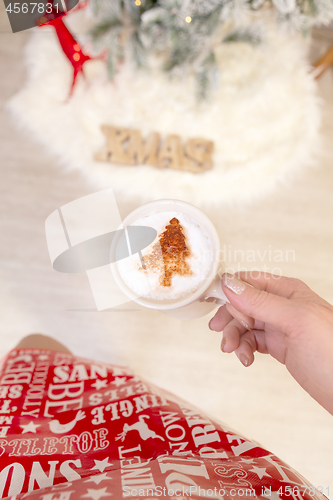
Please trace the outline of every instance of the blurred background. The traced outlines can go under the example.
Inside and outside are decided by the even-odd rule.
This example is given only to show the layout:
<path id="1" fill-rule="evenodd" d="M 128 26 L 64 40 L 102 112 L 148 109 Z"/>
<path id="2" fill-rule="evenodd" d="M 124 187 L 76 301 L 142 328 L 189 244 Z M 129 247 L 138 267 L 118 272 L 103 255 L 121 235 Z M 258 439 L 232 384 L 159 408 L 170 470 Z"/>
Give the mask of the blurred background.
<path id="1" fill-rule="evenodd" d="M 110 83 L 105 79 L 103 60 L 87 61 L 87 80 L 79 74 L 70 98 L 73 73 L 77 69 L 68 47 L 66 52 L 61 47 L 52 26 L 12 33 L 4 5 L 0 3 L 0 61 L 1 71 L 0 176 L 1 232 L 0 261 L 1 338 L 0 357 L 31 331 L 45 333 L 64 343 L 77 355 L 131 367 L 142 376 L 198 406 L 211 416 L 264 446 L 296 469 L 329 497 L 333 499 L 333 418 L 307 395 L 275 360 L 257 353 L 254 366 L 245 369 L 234 356 L 220 353 L 221 335 L 208 330 L 209 317 L 183 322 L 129 303 L 114 310 L 97 311 L 87 277 L 82 274 L 60 274 L 51 269 L 43 224 L 50 213 L 65 204 L 101 189 L 114 188 L 121 216 L 125 216 L 140 204 L 166 196 L 185 199 L 202 208 L 216 225 L 225 254 L 225 267 L 229 270 L 257 268 L 299 278 L 326 300 L 333 304 L 333 235 L 332 224 L 333 202 L 333 70 L 329 63 L 317 66 L 315 81 L 312 67 L 326 55 L 333 44 L 333 31 L 331 25 L 297 25 L 297 17 L 290 14 L 291 2 L 286 17 L 298 26 L 293 32 L 278 20 L 271 36 L 259 42 L 242 29 L 221 56 L 229 58 L 224 71 L 218 58 L 203 70 L 199 64 L 192 90 L 198 103 L 197 126 L 190 131 L 209 140 L 211 132 L 215 144 L 217 162 L 210 171 L 196 174 L 167 169 L 163 173 L 150 166 L 132 168 L 102 164 L 93 161 L 92 152 L 99 150 L 104 140 L 99 128 L 105 122 L 136 128 L 154 130 L 187 138 L 184 102 L 177 107 L 178 89 L 170 90 L 170 103 L 166 95 L 167 111 L 161 108 L 154 128 L 146 101 L 158 101 L 159 96 L 140 93 L 138 106 L 129 110 L 124 103 L 135 101 L 128 71 L 133 71 L 133 84 L 141 78 L 142 88 L 147 77 L 129 63 L 119 62 L 113 52 L 108 60 Z M 236 108 L 239 95 L 246 102 L 257 99 L 258 114 L 247 134 L 238 129 L 238 141 L 230 150 L 230 136 L 220 151 L 227 129 L 220 139 L 210 120 L 218 106 L 233 104 L 240 124 L 244 115 Z M 87 22 L 92 35 L 99 34 L 101 12 L 87 20 L 81 16 L 67 22 L 79 55 L 83 57 L 89 40 L 83 27 Z M 238 46 L 252 63 L 247 80 L 231 64 L 238 56 Z M 283 61 L 284 53 L 280 52 L 280 65 L 264 66 L 276 56 L 268 51 L 280 40 L 289 48 L 290 58 Z M 188 85 L 184 68 L 186 56 L 182 55 L 173 76 Z M 103 32 L 111 35 L 93 50 L 104 50 L 113 43 L 109 23 Z M 276 87 L 266 90 L 280 81 L 285 93 L 270 99 Z M 263 135 L 264 122 L 277 126 L 266 139 Z M 296 107 L 289 112 L 296 118 L 288 124 L 284 121 L 292 101 Z M 212 74 L 212 81 L 200 82 L 200 70 Z M 236 31 L 231 17 L 224 38 Z M 264 77 L 258 85 L 256 56 L 262 63 L 257 69 Z M 260 91 L 266 96 L 266 104 L 260 107 Z M 283 133 L 289 128 L 294 132 L 289 141 Z M 115 77 L 112 72 L 116 64 L 122 65 Z M 191 116 L 194 100 L 187 105 Z M 161 120 L 169 112 L 168 125 Z M 132 175 L 131 190 L 126 184 Z"/>

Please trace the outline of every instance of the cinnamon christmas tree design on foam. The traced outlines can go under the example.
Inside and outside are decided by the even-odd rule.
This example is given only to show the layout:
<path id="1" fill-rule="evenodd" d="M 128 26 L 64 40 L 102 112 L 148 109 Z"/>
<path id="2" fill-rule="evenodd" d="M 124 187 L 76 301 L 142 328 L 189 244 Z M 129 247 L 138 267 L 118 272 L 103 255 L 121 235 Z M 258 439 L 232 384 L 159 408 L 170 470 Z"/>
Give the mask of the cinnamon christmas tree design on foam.
<path id="1" fill-rule="evenodd" d="M 190 255 L 190 251 L 186 244 L 186 237 L 182 226 L 177 218 L 172 218 L 166 227 L 165 231 L 158 236 L 159 240 L 152 248 L 152 252 L 148 255 L 143 257 L 144 269 L 159 273 L 160 274 L 159 283 L 161 286 L 168 287 L 172 286 L 172 277 L 177 274 L 183 276 L 192 274 L 190 267 L 187 260 Z"/>

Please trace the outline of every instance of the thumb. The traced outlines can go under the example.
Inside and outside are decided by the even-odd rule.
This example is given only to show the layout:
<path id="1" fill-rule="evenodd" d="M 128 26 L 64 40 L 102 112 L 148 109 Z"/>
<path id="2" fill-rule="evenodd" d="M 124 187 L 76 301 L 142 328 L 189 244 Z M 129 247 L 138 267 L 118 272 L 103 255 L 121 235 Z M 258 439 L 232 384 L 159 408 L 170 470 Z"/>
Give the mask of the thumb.
<path id="1" fill-rule="evenodd" d="M 275 327 L 286 331 L 291 320 L 295 318 L 295 310 L 290 300 L 284 297 L 270 293 L 266 291 L 255 288 L 251 285 L 240 279 L 236 276 L 225 272 L 222 278 L 222 287 L 225 294 L 234 308 L 244 314 L 264 323 L 268 323 Z"/>

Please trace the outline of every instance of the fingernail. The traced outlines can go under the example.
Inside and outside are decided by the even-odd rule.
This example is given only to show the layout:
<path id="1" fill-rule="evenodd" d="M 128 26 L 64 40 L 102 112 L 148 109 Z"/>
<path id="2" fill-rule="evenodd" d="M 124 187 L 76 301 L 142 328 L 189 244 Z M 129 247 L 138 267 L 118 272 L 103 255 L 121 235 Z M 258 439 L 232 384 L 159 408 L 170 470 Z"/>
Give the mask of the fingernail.
<path id="1" fill-rule="evenodd" d="M 211 331 L 212 329 L 211 324 L 212 320 L 210 320 L 208 326 Z"/>
<path id="2" fill-rule="evenodd" d="M 241 353 L 238 357 L 241 363 L 246 367 L 249 365 L 249 360 L 246 355 L 245 355 Z"/>
<path id="3" fill-rule="evenodd" d="M 242 324 L 240 325 L 244 326 L 247 330 L 251 330 L 251 329 L 248 324 L 244 321 L 240 319 L 237 320 Z"/>
<path id="4" fill-rule="evenodd" d="M 233 292 L 238 295 L 242 293 L 245 289 L 246 288 L 246 284 L 241 280 L 233 274 L 225 273 L 222 277 L 222 283 L 229 289 Z"/>
<path id="5" fill-rule="evenodd" d="M 221 345 L 221 349 L 224 353 L 225 352 L 224 349 L 224 348 L 226 344 L 226 339 L 224 338 L 222 338 Z"/>

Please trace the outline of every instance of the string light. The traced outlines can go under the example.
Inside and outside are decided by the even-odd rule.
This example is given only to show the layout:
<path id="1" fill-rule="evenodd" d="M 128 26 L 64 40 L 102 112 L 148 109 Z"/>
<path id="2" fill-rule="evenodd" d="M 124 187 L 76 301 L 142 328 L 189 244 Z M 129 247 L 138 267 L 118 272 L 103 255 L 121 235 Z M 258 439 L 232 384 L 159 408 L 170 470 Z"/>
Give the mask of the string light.
<path id="1" fill-rule="evenodd" d="M 141 4 L 141 0 L 135 0 L 135 5 L 140 6 Z"/>
<path id="2" fill-rule="evenodd" d="M 188 15 L 185 19 L 186 23 L 190 23 L 192 20 L 193 19 L 189 16 Z"/>

